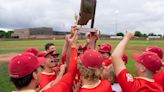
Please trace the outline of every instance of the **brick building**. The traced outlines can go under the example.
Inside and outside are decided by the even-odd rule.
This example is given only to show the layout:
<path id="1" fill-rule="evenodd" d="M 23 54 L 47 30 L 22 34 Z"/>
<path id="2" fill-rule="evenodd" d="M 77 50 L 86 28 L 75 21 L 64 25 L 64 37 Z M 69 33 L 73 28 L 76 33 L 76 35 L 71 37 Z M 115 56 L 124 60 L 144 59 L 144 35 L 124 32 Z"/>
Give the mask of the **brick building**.
<path id="1" fill-rule="evenodd" d="M 64 39 L 65 35 L 71 33 L 69 32 L 63 32 L 57 31 L 53 31 L 53 28 L 47 27 L 39 27 L 37 28 L 27 28 L 19 29 L 15 29 L 13 35 L 12 33 L 12 38 L 27 39 Z"/>

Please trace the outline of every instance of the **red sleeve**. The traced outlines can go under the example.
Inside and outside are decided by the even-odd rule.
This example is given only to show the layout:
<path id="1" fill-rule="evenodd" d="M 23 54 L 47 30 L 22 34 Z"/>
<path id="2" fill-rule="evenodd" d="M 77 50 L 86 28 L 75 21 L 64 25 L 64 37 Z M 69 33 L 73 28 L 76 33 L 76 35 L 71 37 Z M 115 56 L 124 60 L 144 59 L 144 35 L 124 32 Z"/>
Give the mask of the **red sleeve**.
<path id="1" fill-rule="evenodd" d="M 75 48 L 71 48 L 71 54 L 68 68 L 68 72 L 69 72 L 74 76 L 75 76 L 77 69 L 77 49 Z"/>
<path id="2" fill-rule="evenodd" d="M 43 92 L 55 92 L 53 91 L 58 92 L 69 92 L 72 87 L 73 83 L 73 82 L 77 68 L 77 49 L 75 48 L 71 48 L 71 55 L 69 63 L 68 71 L 57 84 L 45 91 Z"/>
<path id="3" fill-rule="evenodd" d="M 65 51 L 62 55 L 62 64 L 65 64 L 66 60 L 66 53 Z"/>
<path id="4" fill-rule="evenodd" d="M 120 72 L 120 73 L 117 77 L 117 81 L 120 85 L 123 91 L 124 92 L 133 92 L 131 91 L 134 83 L 134 79 L 127 69 L 125 69 Z"/>
<path id="5" fill-rule="evenodd" d="M 162 70 L 161 70 L 154 75 L 154 80 L 164 88 L 164 71 Z"/>
<path id="6" fill-rule="evenodd" d="M 73 82 L 72 84 L 72 82 L 73 78 L 71 74 L 72 73 L 66 73 L 58 83 L 52 87 L 47 90 L 43 91 L 46 92 L 55 92 L 53 91 L 58 92 L 69 92 L 72 87 Z"/>

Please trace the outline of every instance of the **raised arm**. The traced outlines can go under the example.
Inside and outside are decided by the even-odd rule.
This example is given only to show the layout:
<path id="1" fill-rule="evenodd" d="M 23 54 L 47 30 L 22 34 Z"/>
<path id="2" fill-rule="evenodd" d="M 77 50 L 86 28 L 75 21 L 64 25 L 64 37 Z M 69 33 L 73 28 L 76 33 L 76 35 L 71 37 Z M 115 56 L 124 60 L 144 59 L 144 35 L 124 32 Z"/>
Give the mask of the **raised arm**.
<path id="1" fill-rule="evenodd" d="M 75 32 L 74 36 L 70 39 L 71 49 L 70 59 L 69 61 L 68 70 L 67 72 L 57 84 L 47 90 L 43 91 L 46 92 L 55 92 L 53 91 L 58 92 L 69 92 L 72 87 L 74 78 L 75 78 L 75 74 L 77 69 L 77 48 L 76 50 L 77 46 L 77 43 L 78 33 L 76 28 L 74 28 Z"/>
<path id="2" fill-rule="evenodd" d="M 124 53 L 126 47 L 130 39 L 133 37 L 134 33 L 130 32 L 127 32 L 125 37 L 123 39 L 116 47 L 113 52 L 111 58 L 112 56 L 112 61 L 116 75 L 118 75 L 122 70 L 126 69 L 126 67 L 122 59 L 122 57 Z"/>
<path id="3" fill-rule="evenodd" d="M 95 49 L 96 47 L 96 43 L 98 39 L 98 35 L 97 32 L 90 32 L 87 36 L 86 38 L 87 48 L 90 48 Z"/>

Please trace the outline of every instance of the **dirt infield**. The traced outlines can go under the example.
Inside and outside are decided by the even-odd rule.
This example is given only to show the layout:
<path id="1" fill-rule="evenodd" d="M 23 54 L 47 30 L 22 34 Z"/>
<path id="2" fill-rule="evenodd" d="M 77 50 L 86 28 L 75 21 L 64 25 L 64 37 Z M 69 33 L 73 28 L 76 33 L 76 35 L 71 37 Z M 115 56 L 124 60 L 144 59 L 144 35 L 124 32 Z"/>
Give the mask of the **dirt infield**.
<path id="1" fill-rule="evenodd" d="M 15 52 L 12 53 L 0 54 L 0 64 L 4 62 L 8 62 L 9 61 L 15 56 L 20 53 L 13 53 Z M 141 52 L 145 50 L 146 46 L 128 46 L 127 48 L 128 50 L 139 51 Z M 57 49 L 58 47 L 59 46 L 61 45 L 57 45 Z M 35 46 L 37 46 L 36 44 Z M 34 46 L 34 45 L 33 44 L 33 46 Z M 13 47 L 12 46 L 12 48 L 13 48 Z"/>
<path id="2" fill-rule="evenodd" d="M 6 54 L 2 54 L 2 53 L 0 53 L 0 65 L 1 63 L 10 61 L 14 56 L 18 55 L 19 53 L 15 53 L 14 51 L 13 53 L 6 53 Z M 132 52 L 143 52 L 146 49 L 146 46 L 129 46 L 126 49 L 128 50 L 131 50 Z M 58 47 L 61 47 L 63 45 L 59 44 L 55 46 L 58 48 Z M 40 45 L 29 45 L 30 47 L 32 46 L 32 47 L 35 46 L 35 47 Z M 12 48 L 16 47 L 16 46 L 13 47 L 12 45 Z M 21 45 L 22 47 L 23 45 Z M 162 48 L 164 50 L 164 48 Z M 113 48 L 114 49 L 115 47 Z M 20 45 L 19 45 L 20 46 Z M 27 46 L 27 45 L 26 45 Z M 9 46 L 10 47 L 10 46 Z M 18 46 L 17 46 L 18 47 Z"/>
<path id="3" fill-rule="evenodd" d="M 140 51 L 144 51 L 146 48 L 146 46 L 129 46 L 125 49 L 131 50 Z"/>
<path id="4" fill-rule="evenodd" d="M 10 48 L 23 47 L 38 47 L 43 46 L 45 45 L 36 44 L 38 45 L 28 44 L 15 44 L 17 45 L 12 46 L 14 45 L 6 45 L 0 46 L 0 48 Z M 56 47 L 60 47 L 64 45 L 62 44 L 55 44 Z"/>
<path id="5" fill-rule="evenodd" d="M 19 54 L 20 53 L 9 53 L 5 54 L 0 54 L 0 64 L 4 62 L 8 62 L 15 56 Z"/>

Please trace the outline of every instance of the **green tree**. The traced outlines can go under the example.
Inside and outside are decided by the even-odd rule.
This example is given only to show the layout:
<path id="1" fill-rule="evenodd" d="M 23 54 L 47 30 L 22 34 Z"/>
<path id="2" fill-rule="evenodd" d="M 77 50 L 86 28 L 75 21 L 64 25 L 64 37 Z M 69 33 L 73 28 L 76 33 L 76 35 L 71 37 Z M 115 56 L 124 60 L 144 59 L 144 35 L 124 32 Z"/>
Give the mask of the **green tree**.
<path id="1" fill-rule="evenodd" d="M 162 37 L 162 35 L 160 34 L 156 35 Z"/>
<path id="2" fill-rule="evenodd" d="M 11 38 L 11 34 L 15 32 L 14 31 L 10 31 L 6 32 L 2 30 L 0 30 L 0 38 Z"/>
<path id="3" fill-rule="evenodd" d="M 121 32 L 120 32 L 115 35 L 117 36 L 123 36 L 125 35 Z"/>
<path id="4" fill-rule="evenodd" d="M 11 38 L 11 34 L 15 32 L 13 31 L 9 31 L 7 32 L 6 33 L 6 38 Z"/>
<path id="5" fill-rule="evenodd" d="M 153 33 L 149 33 L 148 36 L 155 36 L 157 35 Z"/>
<path id="6" fill-rule="evenodd" d="M 6 36 L 6 32 L 2 30 L 0 30 L 0 38 L 5 38 Z"/>
<path id="7" fill-rule="evenodd" d="M 146 37 L 144 38 L 148 37 L 148 35 L 144 33 L 143 35 L 142 33 L 142 37 Z"/>
<path id="8" fill-rule="evenodd" d="M 142 37 L 142 33 L 140 31 L 136 31 L 135 34 L 135 36 L 140 37 Z"/>

